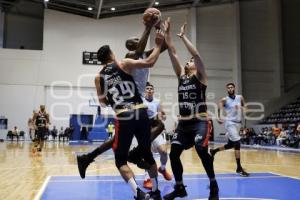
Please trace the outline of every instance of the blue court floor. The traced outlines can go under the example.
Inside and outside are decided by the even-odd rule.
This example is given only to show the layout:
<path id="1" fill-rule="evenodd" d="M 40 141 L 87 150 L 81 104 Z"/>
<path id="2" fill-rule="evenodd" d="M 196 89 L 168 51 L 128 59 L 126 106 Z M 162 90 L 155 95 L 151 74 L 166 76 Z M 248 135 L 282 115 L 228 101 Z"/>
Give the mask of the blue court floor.
<path id="1" fill-rule="evenodd" d="M 89 176 L 83 180 L 78 176 L 53 176 L 47 178 L 39 194 L 36 199 L 51 200 L 126 200 L 133 199 L 133 195 L 129 186 L 122 180 L 120 176 Z M 263 200 L 300 200 L 300 181 L 299 179 L 282 176 L 270 173 L 252 173 L 250 177 L 241 177 L 236 174 L 217 174 L 217 180 L 219 184 L 220 192 L 220 199 L 224 199 L 228 200 L 232 199 Z M 193 175 L 184 175 L 184 181 L 187 186 L 188 197 L 183 199 L 194 200 L 207 199 L 209 191 L 208 186 L 209 182 L 205 174 L 195 174 Z M 160 183 L 159 187 L 163 195 L 173 190 L 173 182 L 168 182 L 159 177 Z M 135 178 L 141 186 L 144 177 L 140 175 Z"/>

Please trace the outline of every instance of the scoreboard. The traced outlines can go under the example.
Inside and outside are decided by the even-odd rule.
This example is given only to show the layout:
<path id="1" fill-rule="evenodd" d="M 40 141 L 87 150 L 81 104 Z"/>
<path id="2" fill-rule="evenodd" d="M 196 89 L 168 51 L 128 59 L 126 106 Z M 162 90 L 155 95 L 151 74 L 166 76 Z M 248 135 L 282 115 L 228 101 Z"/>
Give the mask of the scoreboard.
<path id="1" fill-rule="evenodd" d="M 96 65 L 100 65 L 101 63 L 102 62 L 98 61 L 97 56 L 97 52 L 92 52 L 84 51 L 83 53 L 83 57 L 82 64 Z"/>

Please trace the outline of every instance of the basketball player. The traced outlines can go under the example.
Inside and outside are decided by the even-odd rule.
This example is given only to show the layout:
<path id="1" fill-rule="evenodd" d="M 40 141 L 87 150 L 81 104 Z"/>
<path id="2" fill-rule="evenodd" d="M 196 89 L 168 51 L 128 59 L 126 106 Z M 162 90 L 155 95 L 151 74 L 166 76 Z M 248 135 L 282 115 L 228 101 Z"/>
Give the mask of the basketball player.
<path id="1" fill-rule="evenodd" d="M 236 171 L 239 175 L 244 177 L 248 177 L 249 175 L 242 167 L 240 161 L 240 140 L 241 138 L 239 134 L 240 128 L 241 128 L 243 108 L 245 107 L 245 103 L 244 99 L 242 95 L 236 95 L 235 92 L 235 86 L 233 83 L 229 83 L 225 86 L 227 87 L 228 96 L 221 99 L 219 103 L 218 114 L 218 121 L 221 125 L 224 121 L 221 117 L 221 110 L 224 109 L 226 113 L 225 128 L 226 132 L 228 135 L 228 143 L 224 146 L 213 149 L 210 150 L 211 155 L 214 156 L 217 152 L 229 149 L 234 148 L 235 152 L 236 161 L 237 167 Z"/>
<path id="2" fill-rule="evenodd" d="M 144 104 L 148 107 L 147 112 L 150 119 L 151 128 L 152 127 L 157 127 L 156 123 L 161 123 L 161 120 L 165 120 L 166 119 L 166 115 L 162 108 L 161 104 L 158 100 L 154 98 L 154 86 L 148 82 L 147 83 L 145 96 L 143 100 L 144 100 Z M 166 142 L 165 138 L 164 138 L 161 134 L 156 137 L 152 143 L 152 151 L 156 153 L 158 152 L 160 155 L 160 159 L 161 165 L 158 170 L 163 176 L 166 180 L 171 180 L 172 176 L 168 173 L 166 169 L 166 165 L 168 158 L 168 156 Z M 152 187 L 152 183 L 147 171 L 145 171 L 145 177 L 143 186 L 148 189 Z"/>
<path id="3" fill-rule="evenodd" d="M 126 54 L 126 58 L 130 58 L 136 60 L 146 58 L 153 52 L 153 48 L 147 51 L 145 49 L 150 33 L 156 19 L 155 18 L 147 24 L 145 24 L 145 29 L 140 39 L 133 37 L 128 39 L 125 44 L 129 52 Z M 98 147 L 88 154 L 82 155 L 77 156 L 77 161 L 80 174 L 81 178 L 85 178 L 86 169 L 91 162 L 93 162 L 95 158 L 111 148 L 114 140 L 114 137 L 108 140 L 107 140 Z M 140 68 L 138 69 L 133 69 L 131 73 L 137 86 L 140 95 L 143 96 L 145 92 L 146 84 L 148 79 L 149 73 L 149 68 Z M 128 161 L 138 165 L 137 166 L 143 169 L 149 169 L 149 164 L 145 162 L 142 158 L 138 148 L 134 148 L 129 154 Z M 164 125 L 160 119 L 155 125 L 156 126 L 151 127 L 151 135 L 150 137 L 152 142 L 164 129 Z M 161 48 L 161 52 L 165 50 L 167 47 L 164 42 Z"/>
<path id="4" fill-rule="evenodd" d="M 196 151 L 209 178 L 210 184 L 210 189 L 209 200 L 215 200 L 219 199 L 218 191 L 219 191 L 217 182 L 215 178 L 213 163 L 213 157 L 208 152 L 209 129 L 208 125 L 206 99 L 205 94 L 207 86 L 207 77 L 206 70 L 201 57 L 197 50 L 188 39 L 185 34 L 186 30 L 186 23 L 181 28 L 181 32 L 177 34 L 182 41 L 192 57 L 185 65 L 184 67 L 181 66 L 172 39 L 170 29 L 170 17 L 165 22 L 164 26 L 166 34 L 165 39 L 168 46 L 168 52 L 176 75 L 178 79 L 178 85 L 179 115 L 178 124 L 171 142 L 171 147 L 170 158 L 172 170 L 175 178 L 176 183 L 172 192 L 164 196 L 164 199 L 169 200 L 174 199 L 177 197 L 183 197 L 188 196 L 183 183 L 183 168 L 180 156 L 183 151 L 195 146 Z"/>
<path id="5" fill-rule="evenodd" d="M 44 105 L 40 105 L 40 110 L 34 114 L 33 119 L 36 131 L 36 139 L 37 151 L 40 152 L 42 151 L 44 144 L 45 137 L 48 132 L 48 128 L 50 123 L 49 116 L 50 115 L 46 112 L 45 107 Z"/>
<path id="6" fill-rule="evenodd" d="M 147 113 L 147 109 L 143 102 L 137 89 L 137 87 L 131 75 L 132 69 L 139 68 L 148 68 L 153 66 L 159 56 L 162 43 L 164 39 L 162 31 L 157 31 L 155 40 L 156 45 L 150 56 L 146 59 L 135 60 L 126 58 L 119 61 L 116 60 L 114 54 L 107 45 L 102 46 L 98 51 L 98 60 L 104 65 L 100 73 L 95 79 L 95 84 L 100 104 L 101 106 L 110 105 L 116 113 L 116 129 L 113 146 L 115 157 L 115 164 L 124 180 L 130 185 L 134 193 L 135 199 L 161 199 L 160 192 L 158 188 L 157 173 L 157 166 L 151 152 L 150 129 L 150 122 Z M 134 135 L 137 139 L 138 143 L 144 159 L 150 164 L 149 174 L 153 183 L 152 191 L 148 194 L 139 189 L 135 180 L 133 172 L 127 164 L 128 156 L 128 152 Z"/>

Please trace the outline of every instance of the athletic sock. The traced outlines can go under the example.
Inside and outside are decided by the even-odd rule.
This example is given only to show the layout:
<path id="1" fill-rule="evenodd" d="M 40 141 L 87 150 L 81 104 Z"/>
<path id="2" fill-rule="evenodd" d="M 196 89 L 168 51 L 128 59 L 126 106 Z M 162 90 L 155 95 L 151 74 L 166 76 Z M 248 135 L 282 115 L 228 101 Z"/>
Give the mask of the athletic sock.
<path id="1" fill-rule="evenodd" d="M 237 168 L 238 170 L 242 169 L 241 163 L 240 162 L 240 158 L 236 158 Z"/>
<path id="2" fill-rule="evenodd" d="M 151 178 L 152 184 L 152 190 L 153 192 L 157 190 L 158 188 L 158 181 L 156 176 L 155 178 Z"/>
<path id="3" fill-rule="evenodd" d="M 134 178 L 132 176 L 128 181 L 128 183 L 132 189 L 134 193 L 134 196 L 137 196 L 137 189 L 138 187 L 136 182 Z"/>

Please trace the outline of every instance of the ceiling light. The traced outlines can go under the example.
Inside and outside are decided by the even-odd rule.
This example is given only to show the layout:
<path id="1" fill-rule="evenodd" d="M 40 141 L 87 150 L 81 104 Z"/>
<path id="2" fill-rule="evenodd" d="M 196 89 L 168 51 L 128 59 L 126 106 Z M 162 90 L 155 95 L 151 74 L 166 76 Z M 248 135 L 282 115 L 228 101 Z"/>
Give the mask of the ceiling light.
<path id="1" fill-rule="evenodd" d="M 94 9 L 92 7 L 88 7 L 89 12 L 90 11 Z"/>
<path id="2" fill-rule="evenodd" d="M 117 8 L 113 7 L 112 6 L 111 11 L 115 11 L 116 9 Z"/>
<path id="3" fill-rule="evenodd" d="M 44 0 L 45 2 L 49 2 L 49 0 Z"/>
<path id="4" fill-rule="evenodd" d="M 159 2 L 156 1 L 154 4 L 157 5 L 159 5 Z"/>

